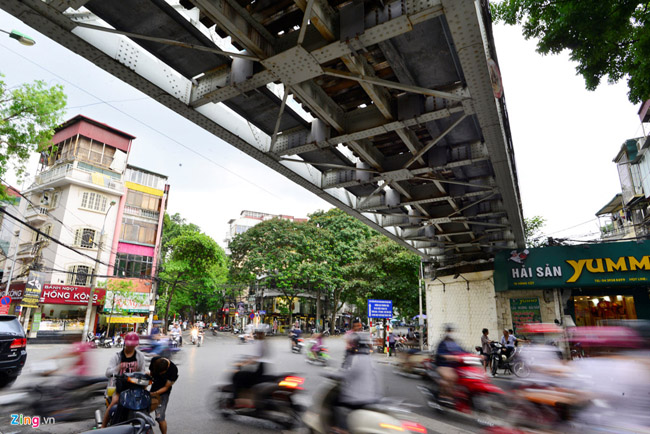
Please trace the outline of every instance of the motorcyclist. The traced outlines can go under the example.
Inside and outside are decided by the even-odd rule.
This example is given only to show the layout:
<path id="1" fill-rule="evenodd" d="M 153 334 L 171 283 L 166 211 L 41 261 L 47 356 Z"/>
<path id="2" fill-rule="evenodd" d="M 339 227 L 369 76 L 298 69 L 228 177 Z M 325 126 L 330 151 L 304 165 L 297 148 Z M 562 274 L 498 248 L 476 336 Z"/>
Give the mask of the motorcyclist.
<path id="1" fill-rule="evenodd" d="M 436 352 L 436 362 L 441 379 L 440 400 L 446 400 L 453 401 L 455 390 L 455 386 L 458 376 L 455 369 L 456 363 L 456 356 L 465 352 L 458 344 L 455 340 L 453 334 L 455 330 L 453 326 L 449 324 L 445 326 L 445 334 L 438 346 Z"/>
<path id="2" fill-rule="evenodd" d="M 322 333 L 318 333 L 314 335 L 314 344 L 311 346 L 310 350 L 314 358 L 318 358 L 319 354 L 322 350 L 323 346 L 323 337 Z"/>
<path id="3" fill-rule="evenodd" d="M 503 331 L 503 335 L 500 342 L 504 347 L 505 354 L 508 358 L 514 353 L 515 349 L 515 344 L 517 340 L 514 335 L 510 334 L 509 330 L 505 329 Z"/>
<path id="4" fill-rule="evenodd" d="M 245 360 L 236 364 L 238 368 L 233 376 L 232 381 L 234 391 L 235 407 L 254 407 L 254 402 L 250 399 L 242 398 L 241 395 L 242 390 L 250 389 L 254 385 L 259 383 L 265 371 L 266 357 L 268 352 L 265 337 L 265 331 L 260 328 L 254 330 L 255 345 L 251 356 Z"/>
<path id="5" fill-rule="evenodd" d="M 124 348 L 113 356 L 106 371 L 106 377 L 110 378 L 115 375 L 121 375 L 126 373 L 145 372 L 145 357 L 143 353 L 135 348 L 139 345 L 139 338 L 136 332 L 131 332 L 126 335 L 124 343 Z M 124 383 L 118 379 L 116 386 L 116 390 L 112 397 L 112 400 L 105 412 L 102 424 L 102 428 L 106 427 L 108 421 L 111 408 L 118 403 L 121 391 L 126 387 Z"/>
<path id="6" fill-rule="evenodd" d="M 173 326 L 170 331 L 170 335 L 172 336 L 177 335 L 179 338 L 179 346 L 182 346 L 183 341 L 182 338 L 182 331 L 178 323 L 179 322 L 175 322 Z"/>
<path id="7" fill-rule="evenodd" d="M 289 334 L 291 345 L 291 347 L 292 351 L 294 347 L 298 345 L 298 339 L 301 335 L 302 331 L 299 327 L 299 325 L 295 325 L 299 323 L 296 320 L 296 324 L 294 324 L 294 327 Z"/>
<path id="8" fill-rule="evenodd" d="M 341 382 L 339 396 L 333 401 L 333 431 L 338 432 L 347 432 L 347 417 L 352 410 L 359 409 L 379 401 L 383 395 L 380 380 L 371 357 L 372 342 L 369 333 L 355 332 L 350 336 L 347 360 L 339 372 L 333 376 L 338 378 Z"/>

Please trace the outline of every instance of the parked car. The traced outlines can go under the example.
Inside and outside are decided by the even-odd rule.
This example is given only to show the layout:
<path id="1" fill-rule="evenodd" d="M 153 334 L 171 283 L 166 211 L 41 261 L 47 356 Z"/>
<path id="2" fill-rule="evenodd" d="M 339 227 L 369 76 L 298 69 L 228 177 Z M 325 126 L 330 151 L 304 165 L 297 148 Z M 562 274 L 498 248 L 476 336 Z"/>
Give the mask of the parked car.
<path id="1" fill-rule="evenodd" d="M 5 387 L 13 383 L 21 373 L 26 361 L 27 355 L 26 346 L 27 340 L 23 329 L 16 316 L 12 315 L 0 315 L 0 388 Z"/>

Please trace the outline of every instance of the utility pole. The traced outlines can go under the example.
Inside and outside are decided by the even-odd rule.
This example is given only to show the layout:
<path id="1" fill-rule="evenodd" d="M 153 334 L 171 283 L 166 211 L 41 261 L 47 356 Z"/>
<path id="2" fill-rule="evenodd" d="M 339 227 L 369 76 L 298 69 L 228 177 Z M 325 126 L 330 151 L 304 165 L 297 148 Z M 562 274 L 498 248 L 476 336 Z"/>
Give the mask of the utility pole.
<path id="1" fill-rule="evenodd" d="M 418 319 L 420 327 L 419 341 L 419 345 L 421 352 L 423 349 L 423 338 L 424 328 L 422 327 L 424 323 L 423 315 L 422 300 L 422 295 L 423 273 L 423 265 L 421 260 L 420 264 L 419 287 L 419 315 Z"/>
<path id="2" fill-rule="evenodd" d="M 82 335 L 82 342 L 88 341 L 88 334 L 90 329 L 91 313 L 93 306 L 94 293 L 97 281 L 97 274 L 98 266 L 101 262 L 101 256 L 103 245 L 104 229 L 107 216 L 110 210 L 116 203 L 115 201 L 111 201 L 108 209 L 105 214 L 99 238 L 99 242 L 97 244 L 97 254 L 95 264 L 92 273 L 91 284 L 89 296 Z"/>
<path id="3" fill-rule="evenodd" d="M 4 295 L 8 295 L 13 277 L 14 270 L 16 267 L 17 254 L 20 240 L 20 229 L 15 232 L 16 241 L 14 253 L 12 259 L 12 263 L 5 289 L 4 294 Z"/>

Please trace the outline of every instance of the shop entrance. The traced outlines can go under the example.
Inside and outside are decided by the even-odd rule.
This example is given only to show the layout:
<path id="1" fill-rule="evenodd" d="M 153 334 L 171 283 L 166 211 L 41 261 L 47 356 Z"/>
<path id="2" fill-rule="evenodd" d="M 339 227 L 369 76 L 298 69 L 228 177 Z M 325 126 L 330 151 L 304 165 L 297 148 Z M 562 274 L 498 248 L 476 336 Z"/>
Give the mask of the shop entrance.
<path id="1" fill-rule="evenodd" d="M 607 321 L 614 320 L 628 320 L 637 319 L 636 307 L 633 296 L 622 295 L 608 296 L 593 296 L 583 295 L 572 297 L 575 309 L 575 322 L 577 326 L 596 326 L 607 325 Z"/>

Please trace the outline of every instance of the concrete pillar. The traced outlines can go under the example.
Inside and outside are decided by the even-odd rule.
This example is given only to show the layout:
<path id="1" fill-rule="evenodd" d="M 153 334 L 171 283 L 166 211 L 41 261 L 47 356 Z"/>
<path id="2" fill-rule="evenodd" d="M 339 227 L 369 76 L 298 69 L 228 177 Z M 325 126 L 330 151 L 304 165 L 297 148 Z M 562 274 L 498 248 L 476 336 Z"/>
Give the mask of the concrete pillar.
<path id="1" fill-rule="evenodd" d="M 498 325 L 495 290 L 493 280 L 493 270 L 485 271 L 460 274 L 456 278 L 452 275 L 425 280 L 427 318 L 428 326 L 428 340 L 431 350 L 436 348 L 444 332 L 444 327 L 446 323 L 453 324 L 456 328 L 456 334 L 459 344 L 467 351 L 474 351 L 474 347 L 480 345 L 481 332 L 482 328 L 489 328 L 492 340 L 500 336 Z"/>

